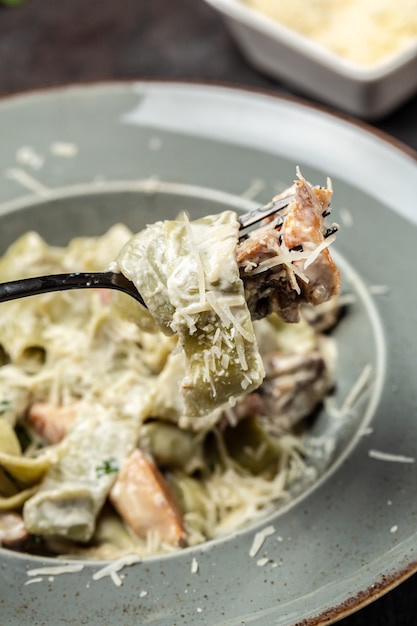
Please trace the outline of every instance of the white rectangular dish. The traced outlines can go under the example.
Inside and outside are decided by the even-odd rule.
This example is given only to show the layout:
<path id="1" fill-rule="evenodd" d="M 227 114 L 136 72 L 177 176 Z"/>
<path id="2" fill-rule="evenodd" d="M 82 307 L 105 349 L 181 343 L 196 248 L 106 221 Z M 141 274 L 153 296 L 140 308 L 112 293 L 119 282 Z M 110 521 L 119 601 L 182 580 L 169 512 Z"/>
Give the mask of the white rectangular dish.
<path id="1" fill-rule="evenodd" d="M 305 94 L 355 115 L 368 119 L 376 119 L 385 116 L 413 95 L 417 90 L 417 40 L 405 50 L 392 55 L 377 63 L 367 66 L 347 60 L 305 36 L 237 0 L 205 0 L 214 8 L 221 13 L 232 35 L 244 55 L 253 66 L 271 76 L 286 82 Z"/>

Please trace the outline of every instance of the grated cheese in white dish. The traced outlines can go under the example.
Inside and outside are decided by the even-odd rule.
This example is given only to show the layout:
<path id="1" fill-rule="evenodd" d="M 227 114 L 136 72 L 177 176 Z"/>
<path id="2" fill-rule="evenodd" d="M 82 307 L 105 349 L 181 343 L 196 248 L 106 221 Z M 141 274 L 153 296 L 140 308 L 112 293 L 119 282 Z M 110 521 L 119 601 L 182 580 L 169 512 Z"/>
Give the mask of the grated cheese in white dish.
<path id="1" fill-rule="evenodd" d="M 289 28 L 308 38 L 339 56 L 361 66 L 372 66 L 406 50 L 417 43 L 417 0 L 411 0 L 243 0 L 247 5 L 265 14 Z"/>

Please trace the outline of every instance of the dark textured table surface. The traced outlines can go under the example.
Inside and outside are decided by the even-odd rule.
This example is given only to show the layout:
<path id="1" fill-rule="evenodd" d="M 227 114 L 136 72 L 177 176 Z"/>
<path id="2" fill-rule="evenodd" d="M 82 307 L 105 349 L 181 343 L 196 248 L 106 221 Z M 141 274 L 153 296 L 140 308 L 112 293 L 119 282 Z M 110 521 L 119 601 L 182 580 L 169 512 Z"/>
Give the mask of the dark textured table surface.
<path id="1" fill-rule="evenodd" d="M 285 86 L 262 75 L 250 67 L 241 55 L 217 14 L 201 0 L 79 0 L 28 0 L 18 8 L 0 8 L 0 96 L 45 87 L 71 83 L 118 79 L 155 78 L 188 79 L 217 82 L 268 89 L 278 93 L 288 91 Z M 369 606 L 339 622 L 341 626 L 417 626 L 417 579 L 416 575 Z M 417 151 L 417 95 L 394 113 L 374 125 Z"/>

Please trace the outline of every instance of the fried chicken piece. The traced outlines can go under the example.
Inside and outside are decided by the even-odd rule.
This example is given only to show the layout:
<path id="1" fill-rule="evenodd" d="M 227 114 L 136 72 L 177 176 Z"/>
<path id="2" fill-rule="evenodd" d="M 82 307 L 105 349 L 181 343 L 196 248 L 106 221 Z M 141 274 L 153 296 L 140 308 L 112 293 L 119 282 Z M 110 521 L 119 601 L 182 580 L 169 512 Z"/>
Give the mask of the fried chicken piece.
<path id="1" fill-rule="evenodd" d="M 245 286 L 245 295 L 253 319 L 260 319 L 275 311 L 285 322 L 299 322 L 301 303 L 317 305 L 329 300 L 340 291 L 340 274 L 327 249 L 336 227 L 327 228 L 325 221 L 330 211 L 331 190 L 322 188 L 313 187 L 305 180 L 301 178 L 294 183 L 293 187 L 273 199 L 294 194 L 294 198 L 284 210 L 250 233 L 248 237 L 238 244 L 237 259 L 240 270 L 240 274 Z"/>
<path id="2" fill-rule="evenodd" d="M 18 549 L 23 546 L 28 539 L 29 536 L 24 524 L 22 516 L 19 513 L 6 511 L 0 513 L 0 546 L 12 549 Z"/>
<path id="3" fill-rule="evenodd" d="M 55 444 L 62 440 L 74 423 L 77 415 L 77 409 L 76 405 L 60 406 L 56 405 L 46 402 L 35 402 L 29 409 L 27 417 L 28 422 L 45 440 L 49 444 Z"/>
<path id="4" fill-rule="evenodd" d="M 183 523 L 182 513 L 171 489 L 151 458 L 136 448 L 125 461 L 118 477 L 110 492 L 110 499 L 113 505 L 127 525 L 140 537 L 145 538 L 150 531 L 158 532 L 162 542 L 174 545 L 180 545 L 185 539 L 185 531 Z"/>

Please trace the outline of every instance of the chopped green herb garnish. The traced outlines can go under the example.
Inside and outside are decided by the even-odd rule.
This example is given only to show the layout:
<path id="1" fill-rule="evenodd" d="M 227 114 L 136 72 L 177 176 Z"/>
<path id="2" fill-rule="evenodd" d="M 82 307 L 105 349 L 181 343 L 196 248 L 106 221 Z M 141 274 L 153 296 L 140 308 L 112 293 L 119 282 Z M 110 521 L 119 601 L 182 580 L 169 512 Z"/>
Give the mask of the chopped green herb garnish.
<path id="1" fill-rule="evenodd" d="M 97 479 L 105 475 L 116 473 L 120 470 L 119 465 L 116 459 L 111 458 L 106 460 L 100 465 L 95 468 Z"/>
<path id="2" fill-rule="evenodd" d="M 0 415 L 4 414 L 12 410 L 12 404 L 9 400 L 3 399 L 4 400 L 0 400 Z"/>

